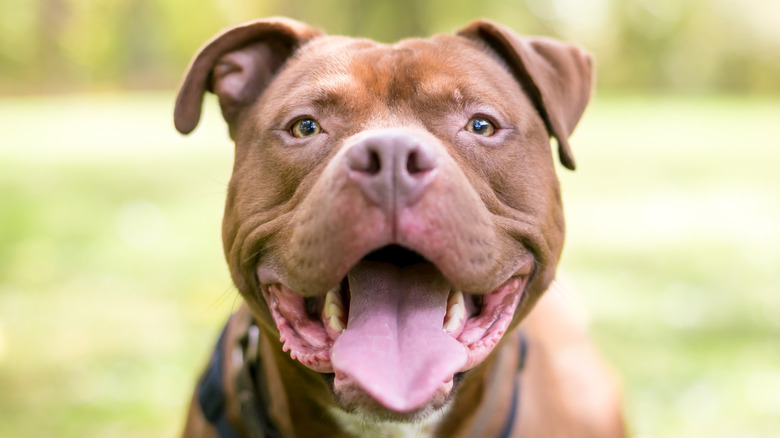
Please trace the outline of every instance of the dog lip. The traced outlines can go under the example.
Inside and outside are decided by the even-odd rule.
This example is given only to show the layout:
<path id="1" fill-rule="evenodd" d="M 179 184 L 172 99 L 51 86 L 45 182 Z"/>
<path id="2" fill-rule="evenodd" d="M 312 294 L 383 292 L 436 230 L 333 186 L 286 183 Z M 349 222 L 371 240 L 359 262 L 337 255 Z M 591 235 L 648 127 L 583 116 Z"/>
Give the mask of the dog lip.
<path id="1" fill-rule="evenodd" d="M 285 284 L 278 273 L 277 270 L 265 264 L 261 264 L 257 267 L 256 272 L 258 281 L 262 289 L 264 289 L 273 284 Z"/>
<path id="2" fill-rule="evenodd" d="M 283 351 L 289 351 L 292 358 L 297 360 L 304 365 L 317 372 L 328 373 L 333 371 L 330 361 L 330 349 L 334 340 L 329 338 L 321 322 L 310 318 L 306 311 L 304 297 L 297 294 L 280 283 L 274 283 L 261 286 L 261 292 L 268 306 L 269 310 L 279 332 L 279 339 L 282 344 Z"/>
<path id="3" fill-rule="evenodd" d="M 267 305 L 278 331 L 283 351 L 289 352 L 291 358 L 317 373 L 328 374 L 335 372 L 331 357 L 334 343 L 341 335 L 341 330 L 336 330 L 330 325 L 323 308 L 327 291 L 307 295 L 300 294 L 288 287 L 283 273 L 278 270 L 275 264 L 266 262 L 259 265 L 255 270 L 260 286 L 260 291 Z M 494 350 L 511 324 L 516 310 L 535 267 L 535 258 L 531 252 L 517 259 L 512 275 L 488 293 L 470 293 L 464 289 L 464 296 L 479 296 L 483 304 L 471 310 L 457 329 L 448 334 L 463 346 L 466 361 L 455 374 L 470 370 L 484 361 Z M 344 306 L 344 329 L 348 330 L 350 299 L 349 282 L 342 280 L 339 287 Z M 404 261 L 393 256 L 374 254 L 374 263 L 390 263 Z M 426 263 L 430 263 L 420 254 L 399 247 L 394 249 L 408 255 L 417 254 Z M 336 385 L 341 389 L 351 388 L 345 379 L 337 379 L 345 385 Z M 451 284 L 450 293 L 460 290 Z M 446 321 L 442 321 L 442 330 L 446 331 Z M 385 405 L 391 412 L 395 405 Z"/>
<path id="4" fill-rule="evenodd" d="M 482 295 L 483 301 L 482 307 L 477 315 L 473 315 L 465 321 L 456 339 L 467 348 L 467 363 L 460 371 L 465 371 L 472 368 L 482 362 L 492 352 L 511 324 L 529 279 L 531 275 L 522 275 L 520 276 L 513 276 L 496 289 L 487 294 Z"/>

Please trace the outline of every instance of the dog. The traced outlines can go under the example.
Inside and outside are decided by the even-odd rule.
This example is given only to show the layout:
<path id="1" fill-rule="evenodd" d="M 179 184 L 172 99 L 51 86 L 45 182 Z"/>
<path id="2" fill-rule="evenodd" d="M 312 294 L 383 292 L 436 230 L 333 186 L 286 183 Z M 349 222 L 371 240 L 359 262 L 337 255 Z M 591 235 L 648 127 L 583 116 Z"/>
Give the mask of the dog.
<path id="1" fill-rule="evenodd" d="M 175 128 L 185 135 L 197 128 L 205 91 L 215 93 L 235 147 L 235 162 L 227 193 L 222 236 L 231 277 L 245 302 L 226 325 L 191 401 L 184 437 L 624 437 L 619 386 L 554 281 L 565 235 L 560 193 L 550 142 L 555 137 L 561 164 L 572 171 L 576 166 L 568 141 L 590 98 L 593 79 L 591 55 L 577 47 L 546 38 L 524 37 L 499 24 L 479 19 L 452 35 L 406 40 L 390 45 L 327 34 L 287 17 L 252 21 L 225 30 L 206 43 L 194 57 L 181 84 L 174 111 Z"/>

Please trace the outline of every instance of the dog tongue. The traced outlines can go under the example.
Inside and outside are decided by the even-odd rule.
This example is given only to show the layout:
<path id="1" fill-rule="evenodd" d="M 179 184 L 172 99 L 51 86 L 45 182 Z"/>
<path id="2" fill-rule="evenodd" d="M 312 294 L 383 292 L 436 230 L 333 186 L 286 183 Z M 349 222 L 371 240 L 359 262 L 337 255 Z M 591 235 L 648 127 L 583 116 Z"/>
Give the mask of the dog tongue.
<path id="1" fill-rule="evenodd" d="M 435 395 L 438 389 L 463 367 L 466 361 L 466 352 L 461 344 L 442 330 L 450 286 L 433 265 L 421 264 L 401 268 L 387 263 L 363 261 L 348 274 L 350 297 L 348 327 L 333 344 L 331 359 L 339 383 L 344 374 L 386 408 L 400 412 L 407 412 L 423 406 Z"/>

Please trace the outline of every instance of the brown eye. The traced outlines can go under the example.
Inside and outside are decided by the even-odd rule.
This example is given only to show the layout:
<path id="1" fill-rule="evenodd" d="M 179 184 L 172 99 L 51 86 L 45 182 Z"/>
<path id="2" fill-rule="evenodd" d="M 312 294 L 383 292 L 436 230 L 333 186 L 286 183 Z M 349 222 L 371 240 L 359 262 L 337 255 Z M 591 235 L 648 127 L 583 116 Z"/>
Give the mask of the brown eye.
<path id="1" fill-rule="evenodd" d="M 309 137 L 321 133 L 322 129 L 316 121 L 310 118 L 304 118 L 297 121 L 291 126 L 290 131 L 291 135 L 297 138 Z"/>
<path id="2" fill-rule="evenodd" d="M 466 131 L 478 135 L 488 137 L 494 134 L 496 129 L 493 123 L 487 119 L 483 117 L 475 117 L 470 119 L 465 127 Z"/>

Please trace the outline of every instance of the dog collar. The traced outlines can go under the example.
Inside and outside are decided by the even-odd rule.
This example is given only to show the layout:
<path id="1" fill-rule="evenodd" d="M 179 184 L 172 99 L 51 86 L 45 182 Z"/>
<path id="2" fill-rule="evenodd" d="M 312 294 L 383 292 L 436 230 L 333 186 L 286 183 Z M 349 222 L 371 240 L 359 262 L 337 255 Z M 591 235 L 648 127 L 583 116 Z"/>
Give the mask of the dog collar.
<path id="1" fill-rule="evenodd" d="M 283 438 L 270 417 L 268 395 L 256 381 L 255 376 L 262 375 L 262 363 L 257 352 L 260 333 L 258 327 L 252 322 L 240 338 L 233 352 L 240 354 L 240 367 L 236 376 L 227 376 L 227 378 L 234 378 L 242 426 L 250 438 Z M 228 418 L 224 377 L 226 332 L 235 318 L 233 314 L 221 332 L 207 368 L 197 387 L 197 398 L 204 416 L 216 429 L 220 438 L 243 438 L 245 434 L 240 433 Z"/>
<path id="2" fill-rule="evenodd" d="M 510 407 L 509 415 L 506 421 L 499 438 L 510 438 L 512 431 L 513 431 L 520 405 L 521 382 L 520 377 L 521 371 L 524 369 L 527 355 L 528 345 L 527 339 L 524 333 L 521 330 L 518 337 L 518 369 L 515 375 L 513 386 L 512 399 Z"/>
<path id="3" fill-rule="evenodd" d="M 263 365 L 257 353 L 260 333 L 259 327 L 252 320 L 239 340 L 235 350 L 240 356 L 241 365 L 235 380 L 242 426 L 249 438 L 283 438 L 270 417 L 269 408 L 269 397 L 263 385 L 259 385 L 255 377 L 263 375 Z M 236 315 L 232 315 L 221 331 L 207 368 L 197 387 L 197 399 L 204 416 L 216 429 L 220 438 L 244 438 L 245 434 L 239 432 L 228 417 L 226 394 L 224 379 L 226 342 L 227 332 Z M 521 332 L 518 337 L 519 347 L 518 371 L 514 377 L 512 399 L 508 416 L 504 426 L 497 438 L 510 438 L 516 422 L 517 413 L 519 409 L 521 384 L 519 376 L 525 365 L 528 346 L 526 336 Z"/>

